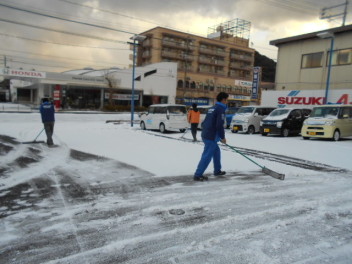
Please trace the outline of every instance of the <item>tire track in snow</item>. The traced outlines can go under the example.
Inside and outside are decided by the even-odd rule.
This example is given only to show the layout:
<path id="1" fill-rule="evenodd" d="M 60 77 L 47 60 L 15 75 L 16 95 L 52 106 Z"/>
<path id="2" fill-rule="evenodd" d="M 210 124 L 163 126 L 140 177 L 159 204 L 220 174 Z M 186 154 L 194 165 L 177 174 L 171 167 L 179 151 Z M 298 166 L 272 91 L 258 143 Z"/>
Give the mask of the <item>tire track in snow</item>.
<path id="1" fill-rule="evenodd" d="M 246 155 L 258 158 L 260 159 L 267 160 L 284 164 L 305 169 L 324 172 L 348 172 L 348 170 L 341 168 L 339 168 L 325 164 L 320 163 L 283 155 L 276 154 L 259 150 L 255 150 L 244 148 L 236 147 L 239 151 Z M 164 138 L 175 140 L 192 143 L 193 144 L 204 144 L 201 142 L 193 142 L 192 140 L 180 137 L 180 138 L 171 137 L 164 134 L 160 134 L 159 132 L 154 132 L 142 130 L 141 131 L 146 134 Z M 220 148 L 225 151 L 234 151 L 224 146 L 220 145 Z"/>

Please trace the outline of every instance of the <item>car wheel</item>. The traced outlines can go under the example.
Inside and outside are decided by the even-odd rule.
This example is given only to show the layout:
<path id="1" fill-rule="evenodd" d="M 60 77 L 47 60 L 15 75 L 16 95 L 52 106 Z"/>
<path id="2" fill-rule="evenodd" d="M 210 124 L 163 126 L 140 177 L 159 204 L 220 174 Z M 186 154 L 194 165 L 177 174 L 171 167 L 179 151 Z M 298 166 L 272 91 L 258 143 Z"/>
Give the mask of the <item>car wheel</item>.
<path id="1" fill-rule="evenodd" d="M 250 126 L 248 129 L 247 133 L 250 134 L 254 134 L 255 133 L 255 129 L 254 126 Z"/>
<path id="2" fill-rule="evenodd" d="M 142 130 L 146 130 L 146 127 L 144 122 L 143 121 L 140 123 L 140 127 Z"/>
<path id="3" fill-rule="evenodd" d="M 310 138 L 308 137 L 303 137 L 304 140 L 308 140 Z"/>
<path id="4" fill-rule="evenodd" d="M 289 129 L 288 128 L 284 128 L 282 132 L 282 136 L 284 137 L 288 137 L 290 133 Z"/>
<path id="5" fill-rule="evenodd" d="M 262 136 L 267 136 L 269 134 L 267 133 L 262 133 Z"/>
<path id="6" fill-rule="evenodd" d="M 159 127 L 159 129 L 161 133 L 165 133 L 166 131 L 165 126 L 162 122 Z"/>
<path id="7" fill-rule="evenodd" d="M 335 141 L 339 141 L 340 139 L 340 134 L 339 130 L 335 130 L 333 136 L 333 140 Z"/>
<path id="8" fill-rule="evenodd" d="M 187 129 L 180 129 L 180 132 L 184 133 L 186 130 Z"/>

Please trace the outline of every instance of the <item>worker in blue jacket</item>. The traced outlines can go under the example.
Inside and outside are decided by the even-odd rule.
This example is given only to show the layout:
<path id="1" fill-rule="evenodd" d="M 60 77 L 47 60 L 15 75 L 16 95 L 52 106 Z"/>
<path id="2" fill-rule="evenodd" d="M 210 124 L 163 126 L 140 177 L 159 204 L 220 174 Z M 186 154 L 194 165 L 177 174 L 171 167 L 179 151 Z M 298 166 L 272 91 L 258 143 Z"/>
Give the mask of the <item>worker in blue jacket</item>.
<path id="1" fill-rule="evenodd" d="M 226 175 L 226 172 L 221 170 L 221 156 L 220 149 L 218 145 L 219 141 L 226 144 L 225 132 L 224 127 L 225 115 L 225 111 L 227 107 L 227 102 L 229 95 L 224 92 L 220 92 L 217 96 L 217 101 L 215 105 L 209 109 L 207 113 L 204 121 L 202 124 L 202 139 L 205 145 L 201 158 L 194 175 L 194 180 L 199 181 L 207 180 L 208 178 L 205 176 L 203 174 L 207 168 L 212 159 L 214 164 L 214 176 Z"/>
<path id="2" fill-rule="evenodd" d="M 55 110 L 54 105 L 50 102 L 48 98 L 44 98 L 40 107 L 40 111 L 42 120 L 46 134 L 47 138 L 47 142 L 48 146 L 52 146 L 54 145 L 52 137 L 53 136 L 55 119 Z"/>

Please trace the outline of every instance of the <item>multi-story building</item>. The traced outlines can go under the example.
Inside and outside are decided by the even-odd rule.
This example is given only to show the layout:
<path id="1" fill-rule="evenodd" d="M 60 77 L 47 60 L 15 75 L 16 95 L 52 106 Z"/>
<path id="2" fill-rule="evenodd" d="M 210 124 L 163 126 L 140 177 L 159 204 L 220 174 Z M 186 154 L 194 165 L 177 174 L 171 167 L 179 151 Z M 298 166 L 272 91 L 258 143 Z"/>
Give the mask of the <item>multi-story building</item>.
<path id="1" fill-rule="evenodd" d="M 348 25 L 315 32 L 270 41 L 270 44 L 278 47 L 278 60 L 276 70 L 275 91 L 263 91 L 261 99 L 262 103 L 276 105 L 282 107 L 286 105 L 310 107 L 327 103 L 350 104 L 352 95 L 352 25 Z"/>
<path id="2" fill-rule="evenodd" d="M 349 25 L 321 31 L 280 39 L 270 41 L 270 44 L 278 47 L 278 60 L 276 70 L 276 90 L 325 90 L 328 83 L 330 90 L 341 89 L 352 89 L 352 25 Z M 331 64 L 329 59 L 331 54 Z"/>
<path id="3" fill-rule="evenodd" d="M 138 47 L 138 53 L 136 62 L 137 66 L 141 66 L 159 62 L 176 62 L 178 65 L 178 72 L 175 102 L 179 103 L 190 104 L 194 102 L 200 104 L 210 104 L 214 103 L 214 99 L 221 90 L 230 94 L 230 104 L 238 106 L 250 104 L 251 98 L 251 94 L 254 58 L 255 50 L 249 47 L 249 32 L 250 22 L 239 20 L 234 21 L 230 21 L 225 25 L 219 25 L 215 29 L 207 38 L 161 27 L 157 27 L 139 34 L 146 37 Z M 243 37 L 243 33 L 248 33 L 248 38 Z"/>

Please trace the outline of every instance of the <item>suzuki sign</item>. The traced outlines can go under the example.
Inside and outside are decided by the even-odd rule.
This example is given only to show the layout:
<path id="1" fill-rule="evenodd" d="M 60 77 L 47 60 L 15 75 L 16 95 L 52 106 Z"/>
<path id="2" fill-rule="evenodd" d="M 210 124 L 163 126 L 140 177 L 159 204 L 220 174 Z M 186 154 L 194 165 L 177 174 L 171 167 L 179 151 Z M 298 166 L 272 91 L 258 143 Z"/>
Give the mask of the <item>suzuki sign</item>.
<path id="1" fill-rule="evenodd" d="M 289 107 L 312 107 L 324 104 L 325 94 L 324 90 L 296 90 L 292 91 L 262 91 L 262 100 L 261 104 L 266 106 Z M 352 89 L 348 89 L 344 90 L 331 90 L 329 97 L 329 104 L 352 104 Z"/>

